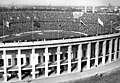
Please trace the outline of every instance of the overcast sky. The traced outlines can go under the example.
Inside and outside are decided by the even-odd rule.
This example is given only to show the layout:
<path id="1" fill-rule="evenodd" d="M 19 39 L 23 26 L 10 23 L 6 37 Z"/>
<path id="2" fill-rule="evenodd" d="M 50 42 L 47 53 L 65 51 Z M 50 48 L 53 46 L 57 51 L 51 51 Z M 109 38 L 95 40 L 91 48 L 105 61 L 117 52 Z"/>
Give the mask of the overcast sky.
<path id="1" fill-rule="evenodd" d="M 96 5 L 94 6 L 98 5 L 96 6 L 101 5 L 108 5 L 109 3 L 115 6 L 120 6 L 120 0 L 0 0 L 0 5 L 13 5 L 11 4 L 16 5 L 46 5 L 61 6 L 76 6 L 87 5 L 91 6 L 92 5 Z"/>

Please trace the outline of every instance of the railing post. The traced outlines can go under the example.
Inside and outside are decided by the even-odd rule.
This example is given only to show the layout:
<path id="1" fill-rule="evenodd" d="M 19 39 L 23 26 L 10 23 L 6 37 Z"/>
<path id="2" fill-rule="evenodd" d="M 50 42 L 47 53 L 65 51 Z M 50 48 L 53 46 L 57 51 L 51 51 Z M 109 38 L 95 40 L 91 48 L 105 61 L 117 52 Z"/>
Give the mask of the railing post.
<path id="1" fill-rule="evenodd" d="M 21 66 L 21 51 L 22 50 L 18 49 L 17 62 L 18 60 L 17 64 L 18 62 L 17 66 L 18 64 L 18 75 L 20 81 L 22 79 Z"/>
<path id="2" fill-rule="evenodd" d="M 91 49 L 91 43 L 88 43 L 87 48 L 87 69 L 90 69 L 90 61 Z"/>
<path id="3" fill-rule="evenodd" d="M 45 57 L 45 77 L 48 77 L 48 64 L 49 58 L 48 47 L 46 47 L 45 50 L 45 55 L 44 53 Z"/>
<path id="4" fill-rule="evenodd" d="M 57 56 L 57 75 L 60 75 L 60 54 L 63 52 L 60 52 L 60 46 L 58 46 L 57 49 L 57 54 L 56 52 Z"/>
<path id="5" fill-rule="evenodd" d="M 34 80 L 35 76 L 35 60 L 34 62 L 35 58 L 35 48 L 32 48 L 31 61 L 32 59 L 32 77 Z"/>
<path id="6" fill-rule="evenodd" d="M 99 58 L 98 59 L 99 49 L 99 41 L 97 41 L 95 47 L 95 66 L 99 67 L 98 66 L 98 62 Z"/>
<path id="7" fill-rule="evenodd" d="M 113 39 L 111 39 L 109 43 L 109 62 L 111 62 L 112 58 L 112 47 Z"/>
<path id="8" fill-rule="evenodd" d="M 7 82 L 7 58 L 6 53 L 6 49 L 3 49 L 3 53 L 4 65 L 4 82 Z"/>
<path id="9" fill-rule="evenodd" d="M 106 39 L 103 43 L 102 54 L 103 54 L 102 59 L 102 63 L 104 66 L 105 62 L 106 50 Z"/>
<path id="10" fill-rule="evenodd" d="M 72 46 L 70 44 L 68 47 L 68 73 L 72 72 L 71 71 L 71 52 Z"/>
<path id="11" fill-rule="evenodd" d="M 78 58 L 78 72 L 82 71 L 81 70 L 81 63 L 82 51 L 82 44 L 79 44 L 78 46 L 78 50 L 77 54 Z"/>
<path id="12" fill-rule="evenodd" d="M 119 38 L 115 39 L 115 42 L 114 45 L 115 43 L 114 47 L 115 45 L 114 50 L 114 60 L 118 59 L 117 58 L 117 49 L 118 43 L 118 39 Z"/>

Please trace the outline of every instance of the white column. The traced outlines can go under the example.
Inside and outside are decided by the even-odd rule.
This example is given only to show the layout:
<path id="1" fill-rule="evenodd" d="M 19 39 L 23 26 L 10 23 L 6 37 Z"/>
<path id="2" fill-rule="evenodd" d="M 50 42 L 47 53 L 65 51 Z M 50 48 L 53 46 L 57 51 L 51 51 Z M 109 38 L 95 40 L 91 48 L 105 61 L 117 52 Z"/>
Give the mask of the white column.
<path id="1" fill-rule="evenodd" d="M 93 6 L 93 13 L 95 13 L 95 6 Z"/>
<path id="2" fill-rule="evenodd" d="M 79 44 L 78 46 L 78 50 L 77 54 L 78 58 L 78 72 L 82 71 L 81 70 L 81 63 L 82 51 L 82 44 Z"/>
<path id="3" fill-rule="evenodd" d="M 48 77 L 48 64 L 49 58 L 48 47 L 46 47 L 45 50 L 45 55 L 44 53 L 45 57 L 45 77 Z"/>
<path id="4" fill-rule="evenodd" d="M 111 39 L 109 43 L 109 62 L 111 62 L 112 56 L 112 47 L 113 39 Z"/>
<path id="5" fill-rule="evenodd" d="M 98 61 L 99 49 L 99 41 L 97 41 L 95 47 L 95 66 L 99 67 L 98 66 Z"/>
<path id="6" fill-rule="evenodd" d="M 90 61 L 91 49 L 91 43 L 88 43 L 87 48 L 87 69 L 90 69 Z"/>
<path id="7" fill-rule="evenodd" d="M 56 52 L 57 56 L 57 75 L 60 75 L 60 54 L 63 52 L 60 52 L 60 46 L 58 46 L 57 49 L 57 54 Z"/>
<path id="8" fill-rule="evenodd" d="M 118 38 L 116 39 L 115 40 L 114 47 L 115 45 L 114 50 L 114 60 L 118 59 L 117 58 L 117 50 L 118 42 Z"/>
<path id="9" fill-rule="evenodd" d="M 4 82 L 7 82 L 7 59 L 6 54 L 6 50 L 4 48 L 3 52 L 4 64 Z"/>
<path id="10" fill-rule="evenodd" d="M 34 80 L 35 76 L 35 60 L 34 62 L 35 58 L 35 48 L 32 48 L 31 61 L 32 59 L 32 77 Z"/>
<path id="11" fill-rule="evenodd" d="M 20 81 L 22 79 L 21 66 L 21 51 L 22 50 L 18 49 L 17 61 L 18 65 L 17 63 L 18 67 L 18 77 Z"/>
<path id="12" fill-rule="evenodd" d="M 68 73 L 72 72 L 71 71 L 71 54 L 72 46 L 70 44 L 68 47 Z"/>
<path id="13" fill-rule="evenodd" d="M 102 54 L 103 54 L 102 59 L 102 63 L 104 66 L 105 62 L 106 50 L 106 39 L 103 43 Z"/>

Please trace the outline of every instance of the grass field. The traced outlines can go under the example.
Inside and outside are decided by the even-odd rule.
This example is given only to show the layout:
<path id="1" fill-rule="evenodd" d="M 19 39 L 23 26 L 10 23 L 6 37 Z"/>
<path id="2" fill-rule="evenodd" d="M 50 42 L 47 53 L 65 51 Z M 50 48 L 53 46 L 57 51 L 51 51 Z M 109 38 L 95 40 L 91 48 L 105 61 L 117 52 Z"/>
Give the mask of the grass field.
<path id="1" fill-rule="evenodd" d="M 66 83 L 120 83 L 120 69 L 118 70 L 107 74 L 103 74 L 100 78 L 100 76 L 93 76 L 89 78 L 76 80 L 71 81 L 67 82 L 63 82 Z"/>
<path id="2" fill-rule="evenodd" d="M 17 41 L 22 40 L 20 41 L 27 40 L 38 40 L 51 39 L 66 38 L 74 37 L 78 37 L 85 36 L 84 34 L 80 33 L 73 32 L 69 31 L 65 31 L 52 30 L 48 30 L 44 31 L 40 31 L 26 32 L 25 33 L 15 34 L 5 37 L 2 38 L 1 36 L 0 41 L 3 41 L 4 38 L 4 41 Z"/>

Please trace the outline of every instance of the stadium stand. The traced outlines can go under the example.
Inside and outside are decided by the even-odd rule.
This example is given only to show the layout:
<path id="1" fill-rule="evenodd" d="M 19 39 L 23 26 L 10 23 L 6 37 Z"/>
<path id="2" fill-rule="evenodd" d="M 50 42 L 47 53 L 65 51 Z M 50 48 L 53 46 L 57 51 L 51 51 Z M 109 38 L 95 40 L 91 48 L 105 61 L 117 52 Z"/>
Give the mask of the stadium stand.
<path id="1" fill-rule="evenodd" d="M 73 31 L 77 31 L 85 33 L 89 35 L 90 36 L 98 34 L 106 34 L 111 32 L 111 33 L 115 32 L 114 28 L 111 28 L 114 30 L 112 30 L 113 32 L 109 31 L 112 29 L 109 27 L 113 27 L 114 25 L 110 23 L 112 20 L 112 23 L 119 21 L 119 17 L 120 18 L 118 15 L 114 15 L 93 13 L 85 13 L 79 18 L 78 19 L 74 18 L 73 13 L 70 11 L 33 11 L 27 10 L 29 11 L 13 11 L 1 12 L 0 15 L 1 19 L 0 24 L 0 33 L 1 37 L 3 35 L 3 31 L 2 20 L 7 21 L 8 21 L 10 25 L 9 29 L 8 27 L 4 27 L 4 35 L 16 34 L 19 33 L 26 32 L 34 30 L 34 31 L 39 30 L 60 30 Z M 97 19 L 100 18 L 104 24 L 104 26 L 101 26 L 99 25 Z M 34 29 L 31 28 L 33 27 Z"/>

